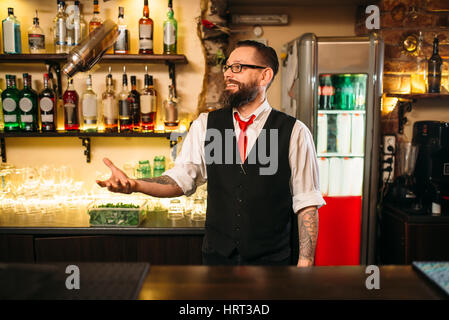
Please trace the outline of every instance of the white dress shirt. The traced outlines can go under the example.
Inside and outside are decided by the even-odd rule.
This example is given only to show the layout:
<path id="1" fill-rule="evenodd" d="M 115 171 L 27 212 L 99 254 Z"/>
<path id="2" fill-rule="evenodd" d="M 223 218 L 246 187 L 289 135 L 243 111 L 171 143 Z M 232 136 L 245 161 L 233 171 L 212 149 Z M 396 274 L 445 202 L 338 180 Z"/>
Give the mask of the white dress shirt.
<path id="1" fill-rule="evenodd" d="M 290 137 L 289 154 L 289 162 L 291 171 L 290 186 L 291 193 L 293 196 L 293 209 L 295 213 L 304 208 L 310 206 L 322 207 L 325 203 L 320 191 L 318 168 L 316 153 L 313 138 L 309 130 L 301 121 L 297 120 L 294 126 Z M 179 186 L 187 197 L 195 192 L 197 187 L 207 182 L 207 175 L 204 149 L 207 126 L 208 113 L 201 113 L 197 119 L 193 122 L 187 135 L 183 143 L 179 154 L 175 161 L 175 166 L 162 174 L 171 177 Z M 247 129 L 248 143 L 245 158 L 255 143 L 272 109 L 266 99 L 252 114 L 244 119 L 239 112 L 240 119 L 248 121 L 252 115 L 256 116 L 253 122 Z M 236 119 L 233 116 L 235 134 L 238 140 L 240 132 L 240 128 Z M 238 112 L 236 108 L 233 112 Z"/>

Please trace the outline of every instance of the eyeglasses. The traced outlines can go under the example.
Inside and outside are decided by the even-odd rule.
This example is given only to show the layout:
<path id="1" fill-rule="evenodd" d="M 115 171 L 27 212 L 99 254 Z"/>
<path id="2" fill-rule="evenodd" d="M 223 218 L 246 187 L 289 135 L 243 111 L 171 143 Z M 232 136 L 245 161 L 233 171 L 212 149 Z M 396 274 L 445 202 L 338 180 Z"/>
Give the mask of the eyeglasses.
<path id="1" fill-rule="evenodd" d="M 264 69 L 268 67 L 248 64 L 243 64 L 235 63 L 231 65 L 226 65 L 225 63 L 222 67 L 223 74 L 224 73 L 229 69 L 231 69 L 232 73 L 239 73 L 241 72 L 243 67 L 251 68 L 256 69 Z"/>

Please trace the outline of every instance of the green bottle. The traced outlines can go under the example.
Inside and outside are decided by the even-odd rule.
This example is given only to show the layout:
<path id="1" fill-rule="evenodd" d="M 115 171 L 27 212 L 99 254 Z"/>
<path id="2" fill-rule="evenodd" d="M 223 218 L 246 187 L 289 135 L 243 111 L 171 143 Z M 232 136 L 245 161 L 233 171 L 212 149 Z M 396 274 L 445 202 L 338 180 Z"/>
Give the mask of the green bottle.
<path id="1" fill-rule="evenodd" d="M 0 99 L 0 132 L 3 132 L 4 130 L 4 125 L 3 112 L 2 103 L 2 99 Z M 1 98 L 2 91 L 0 87 L 0 96 Z"/>
<path id="2" fill-rule="evenodd" d="M 31 79 L 31 75 L 24 73 L 23 76 L 23 82 L 24 88 L 20 91 L 19 96 L 19 108 L 20 120 L 19 118 L 20 126 L 21 131 L 27 131 L 34 132 L 38 131 L 38 96 L 37 92 L 32 89 Z"/>
<path id="3" fill-rule="evenodd" d="M 4 129 L 6 132 L 17 131 L 19 130 L 19 107 L 18 109 L 19 101 L 19 91 L 16 87 L 16 79 L 14 75 L 6 75 L 7 88 L 1 93 L 4 124 Z"/>
<path id="4" fill-rule="evenodd" d="M 174 14 L 172 6 L 172 0 L 169 0 L 168 5 L 167 18 L 163 24 L 163 54 L 177 54 L 177 22 L 174 18 Z"/>

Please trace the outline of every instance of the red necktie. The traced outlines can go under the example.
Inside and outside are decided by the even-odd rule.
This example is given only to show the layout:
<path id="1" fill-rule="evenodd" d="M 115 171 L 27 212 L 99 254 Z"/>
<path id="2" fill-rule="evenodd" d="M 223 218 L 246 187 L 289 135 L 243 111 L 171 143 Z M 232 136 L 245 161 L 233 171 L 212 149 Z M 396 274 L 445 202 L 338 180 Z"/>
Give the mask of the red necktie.
<path id="1" fill-rule="evenodd" d="M 248 126 L 253 123 L 253 121 L 255 117 L 255 115 L 251 116 L 250 120 L 246 121 L 241 120 L 237 112 L 235 112 L 234 115 L 235 119 L 238 121 L 240 129 L 240 133 L 238 142 L 239 150 L 241 158 L 241 162 L 244 163 L 246 156 L 247 142 L 247 138 L 246 131 Z"/>

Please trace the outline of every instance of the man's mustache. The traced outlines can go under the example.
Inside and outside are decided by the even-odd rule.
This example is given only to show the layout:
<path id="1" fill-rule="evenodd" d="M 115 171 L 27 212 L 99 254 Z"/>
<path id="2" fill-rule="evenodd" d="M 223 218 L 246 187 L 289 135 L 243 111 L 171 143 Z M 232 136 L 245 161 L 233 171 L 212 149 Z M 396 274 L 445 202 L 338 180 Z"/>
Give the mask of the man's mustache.
<path id="1" fill-rule="evenodd" d="M 235 84 L 239 86 L 240 88 L 241 84 L 241 83 L 237 81 L 229 79 L 230 80 L 226 80 L 225 82 L 225 86 L 229 84 Z"/>

